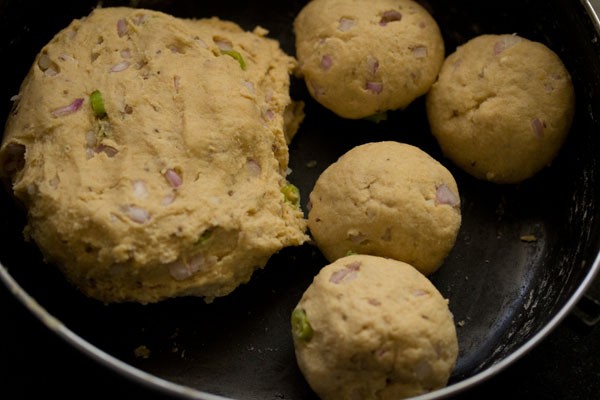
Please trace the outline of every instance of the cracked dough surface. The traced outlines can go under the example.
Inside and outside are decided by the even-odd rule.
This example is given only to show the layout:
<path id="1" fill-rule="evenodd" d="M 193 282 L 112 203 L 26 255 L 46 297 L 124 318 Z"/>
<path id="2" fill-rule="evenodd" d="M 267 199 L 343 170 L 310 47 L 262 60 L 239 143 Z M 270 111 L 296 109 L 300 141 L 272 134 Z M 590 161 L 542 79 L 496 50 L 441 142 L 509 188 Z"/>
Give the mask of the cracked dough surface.
<path id="1" fill-rule="evenodd" d="M 301 116 L 289 96 L 289 74 L 295 63 L 261 27 L 246 33 L 235 24 L 217 19 L 184 20 L 149 10 L 124 8 L 100 8 L 61 31 L 41 51 L 24 82 L 7 125 L 0 154 L 5 177 L 11 178 L 15 196 L 28 208 L 26 234 L 39 245 L 47 261 L 58 264 L 69 279 L 86 294 L 106 302 L 121 301 L 153 302 L 172 296 L 195 295 L 210 299 L 230 293 L 282 247 L 304 243 L 306 223 L 300 209 L 285 200 L 280 188 L 287 184 L 285 177 L 288 163 L 288 143 Z M 97 89 L 102 95 L 107 115 L 102 118 L 92 109 L 90 95 Z"/>
<path id="2" fill-rule="evenodd" d="M 549 164 L 555 157 L 567 136 L 573 117 L 575 105 L 575 95 L 570 75 L 557 55 L 545 45 L 513 35 L 482 35 L 471 40 L 458 48 L 444 63 L 437 82 L 432 87 L 427 97 L 427 111 L 431 129 L 445 155 L 465 171 L 477 178 L 499 183 L 516 183 L 529 178 Z"/>
<path id="3" fill-rule="evenodd" d="M 308 340 L 293 336 L 298 365 L 312 388 L 323 400 L 388 399 L 392 400 L 419 395 L 445 386 L 454 367 L 458 351 L 458 346 L 455 327 L 447 302 L 429 280 L 408 264 L 375 256 L 355 255 L 342 258 L 323 268 L 303 295 L 295 309 L 303 311 L 312 329 L 312 336 Z"/>
<path id="4" fill-rule="evenodd" d="M 461 224 L 460 200 L 458 188 L 452 175 L 445 167 L 417 147 L 397 142 L 387 141 L 365 144 L 353 148 L 323 172 L 318 179 L 310 196 L 311 207 L 308 217 L 309 229 L 318 247 L 329 261 L 345 256 L 350 252 L 388 257 L 409 263 L 426 275 L 433 273 L 442 263 L 453 247 Z"/>
<path id="5" fill-rule="evenodd" d="M 346 118 L 357 119 L 386 111 L 405 108 L 416 98 L 426 93 L 434 82 L 444 59 L 444 43 L 436 22 L 422 6 L 411 0 L 313 0 L 306 5 L 296 18 L 294 25 L 296 36 L 296 55 L 299 61 L 300 73 L 304 77 L 309 91 L 315 100 L 338 115 Z"/>

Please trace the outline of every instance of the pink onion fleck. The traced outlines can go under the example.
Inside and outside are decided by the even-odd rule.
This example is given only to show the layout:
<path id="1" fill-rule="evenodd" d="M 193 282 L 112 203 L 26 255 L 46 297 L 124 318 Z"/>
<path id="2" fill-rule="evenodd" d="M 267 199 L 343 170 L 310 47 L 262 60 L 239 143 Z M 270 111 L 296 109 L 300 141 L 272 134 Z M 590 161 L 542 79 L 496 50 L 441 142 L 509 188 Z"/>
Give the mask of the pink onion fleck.
<path id="1" fill-rule="evenodd" d="M 316 97 L 320 97 L 324 95 L 326 90 L 312 81 L 308 81 L 308 83 L 310 87 L 312 90 L 313 95 Z"/>
<path id="2" fill-rule="evenodd" d="M 388 10 L 383 13 L 380 20 L 379 24 L 382 26 L 386 26 L 387 24 L 391 22 L 400 21 L 402 18 L 402 14 L 399 12 L 395 10 Z"/>
<path id="3" fill-rule="evenodd" d="M 52 116 L 56 118 L 65 116 L 73 113 L 79 110 L 83 104 L 85 99 L 81 98 L 77 98 L 70 104 L 66 106 L 58 108 L 51 112 Z"/>
<path id="4" fill-rule="evenodd" d="M 174 188 L 177 188 L 181 186 L 183 182 L 183 180 L 179 173 L 174 169 L 167 169 L 164 175 L 169 184 Z"/>
<path id="5" fill-rule="evenodd" d="M 341 17 L 339 21 L 339 24 L 337 29 L 342 32 L 346 32 L 353 28 L 357 24 L 355 20 L 350 18 L 345 17 Z"/>
<path id="6" fill-rule="evenodd" d="M 423 46 L 416 46 L 412 48 L 412 52 L 415 58 L 423 58 L 427 57 L 428 53 L 427 47 Z"/>
<path id="7" fill-rule="evenodd" d="M 366 235 L 358 231 L 350 231 L 348 234 L 348 239 L 355 244 L 360 244 L 364 243 L 367 239 Z"/>
<path id="8" fill-rule="evenodd" d="M 370 82 L 370 81 L 366 83 L 366 89 L 375 94 L 380 94 L 383 90 L 383 83 L 379 82 Z"/>
<path id="9" fill-rule="evenodd" d="M 493 51 L 494 55 L 498 55 L 502 52 L 511 47 L 521 42 L 522 40 L 523 39 L 518 36 L 514 35 L 510 35 L 506 36 L 503 36 L 494 46 Z"/>
<path id="10" fill-rule="evenodd" d="M 175 201 L 176 197 L 176 196 L 175 192 L 172 192 L 170 193 L 164 197 L 161 203 L 163 206 L 167 206 L 171 204 Z"/>
<path id="11" fill-rule="evenodd" d="M 178 260 L 167 265 L 169 273 L 174 279 L 179 281 L 184 280 L 192 276 L 193 272 L 185 263 L 183 260 Z"/>
<path id="12" fill-rule="evenodd" d="M 253 83 L 248 81 L 243 81 L 242 83 L 251 94 L 255 94 L 255 88 Z"/>
<path id="13" fill-rule="evenodd" d="M 262 169 L 260 165 L 256 160 L 250 159 L 246 161 L 246 168 L 250 176 L 257 177 L 261 175 Z"/>
<path id="14" fill-rule="evenodd" d="M 122 37 L 128 33 L 128 27 L 127 23 L 125 19 L 119 19 L 117 22 L 117 33 L 119 37 Z"/>
<path id="15" fill-rule="evenodd" d="M 381 304 L 382 303 L 378 300 L 373 298 L 368 298 L 367 300 L 370 305 L 376 306 L 380 306 Z"/>
<path id="16" fill-rule="evenodd" d="M 233 46 L 233 43 L 229 40 L 224 38 L 218 37 L 214 37 L 213 40 L 214 42 L 220 50 L 232 50 Z"/>
<path id="17" fill-rule="evenodd" d="M 134 23 L 134 24 L 139 26 L 140 25 L 144 23 L 147 19 L 147 15 L 143 14 L 138 14 L 132 18 L 132 20 Z"/>
<path id="18" fill-rule="evenodd" d="M 118 150 L 114 147 L 102 144 L 97 145 L 93 150 L 96 154 L 103 153 L 107 156 L 107 157 L 112 158 L 117 154 L 118 154 Z"/>
<path id="19" fill-rule="evenodd" d="M 327 71 L 330 69 L 333 63 L 333 61 L 331 55 L 327 55 L 329 54 L 325 55 L 324 55 L 321 60 L 320 66 L 322 70 Z"/>
<path id="20" fill-rule="evenodd" d="M 151 217 L 148 211 L 142 208 L 130 205 L 128 205 L 123 207 L 123 212 L 128 216 L 130 220 L 137 223 L 142 224 L 149 221 Z"/>
<path id="21" fill-rule="evenodd" d="M 270 109 L 266 109 L 262 114 L 262 118 L 267 122 L 268 122 L 272 121 L 275 117 L 275 113 Z"/>
<path id="22" fill-rule="evenodd" d="M 336 284 L 339 284 L 343 282 L 348 282 L 353 280 L 357 278 L 361 263 L 357 261 L 346 265 L 344 268 L 333 273 L 330 277 L 329 282 Z"/>
<path id="23" fill-rule="evenodd" d="M 435 199 L 435 205 L 448 205 L 452 207 L 458 207 L 460 204 L 460 200 L 454 192 L 446 184 L 442 184 L 437 187 Z"/>
<path id="24" fill-rule="evenodd" d="M 110 71 L 114 73 L 123 71 L 127 69 L 130 65 L 129 62 L 125 61 L 121 61 L 123 62 L 120 62 L 111 67 Z"/>
<path id="25" fill-rule="evenodd" d="M 147 198 L 148 194 L 148 191 L 146 185 L 144 181 L 138 180 L 136 180 L 132 182 L 132 189 L 134 197 L 141 199 Z"/>
<path id="26" fill-rule="evenodd" d="M 374 76 L 377 72 L 379 68 L 379 63 L 378 59 L 374 57 L 369 55 L 367 58 L 367 63 L 368 71 L 371 76 Z"/>
<path id="27" fill-rule="evenodd" d="M 131 56 L 131 50 L 128 48 L 121 50 L 120 54 L 122 58 L 127 59 L 129 59 Z"/>
<path id="28" fill-rule="evenodd" d="M 544 131 L 546 126 L 544 121 L 539 119 L 540 118 L 535 118 L 531 120 L 531 127 L 536 137 L 541 138 L 544 136 Z"/>

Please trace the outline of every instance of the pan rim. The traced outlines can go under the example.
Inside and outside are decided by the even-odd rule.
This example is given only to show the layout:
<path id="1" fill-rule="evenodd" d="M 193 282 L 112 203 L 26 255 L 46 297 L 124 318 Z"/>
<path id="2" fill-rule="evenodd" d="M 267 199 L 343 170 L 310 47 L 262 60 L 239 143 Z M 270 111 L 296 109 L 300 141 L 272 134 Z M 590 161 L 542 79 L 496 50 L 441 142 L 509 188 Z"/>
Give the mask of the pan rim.
<path id="1" fill-rule="evenodd" d="M 52 332 L 89 358 L 129 379 L 134 382 L 151 389 L 170 395 L 174 395 L 183 399 L 202 400 L 237 400 L 232 398 L 217 395 L 169 381 L 135 367 L 120 360 L 84 339 L 51 314 L 19 285 L 0 261 L 0 279 L 12 294 L 18 300 L 39 320 Z M 495 364 L 472 376 L 430 393 L 414 397 L 415 400 L 428 400 L 448 398 L 475 386 L 496 375 L 530 351 L 552 332 L 569 314 L 584 295 L 600 271 L 600 252 L 599 250 L 594 261 L 581 283 L 568 300 L 550 320 L 547 324 L 528 340 L 510 354 Z"/>

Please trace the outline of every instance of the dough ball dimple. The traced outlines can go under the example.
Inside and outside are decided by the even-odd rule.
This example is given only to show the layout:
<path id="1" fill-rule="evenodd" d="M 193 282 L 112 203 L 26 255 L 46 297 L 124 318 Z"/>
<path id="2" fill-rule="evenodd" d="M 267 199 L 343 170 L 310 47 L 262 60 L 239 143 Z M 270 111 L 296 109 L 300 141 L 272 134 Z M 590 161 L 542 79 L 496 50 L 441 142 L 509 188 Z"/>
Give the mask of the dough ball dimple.
<path id="1" fill-rule="evenodd" d="M 531 177 L 550 163 L 555 157 L 566 138 L 572 122 L 575 105 L 575 95 L 570 75 L 560 59 L 553 51 L 544 45 L 515 35 L 483 35 L 473 39 L 461 46 L 445 60 L 438 79 L 427 96 L 427 112 L 432 132 L 445 155 L 466 172 L 480 179 L 498 183 L 516 183 Z"/>
<path id="2" fill-rule="evenodd" d="M 294 23 L 296 38 L 296 53 L 299 63 L 300 74 L 304 77 L 308 89 L 315 100 L 341 117 L 357 119 L 384 112 L 388 110 L 403 109 L 418 97 L 426 93 L 434 82 L 444 59 L 444 43 L 436 22 L 424 8 L 412 0 L 313 0 L 306 5 L 298 15 Z"/>
<path id="3" fill-rule="evenodd" d="M 215 18 L 196 20 L 179 19 L 157 11 L 123 8 L 96 8 L 88 17 L 74 21 L 42 49 L 21 87 L 7 125 L 0 153 L 1 175 L 10 181 L 15 195 L 28 210 L 27 235 L 37 243 L 48 262 L 58 265 L 69 279 L 86 294 L 105 302 L 132 301 L 147 303 L 177 296 L 194 295 L 210 299 L 230 293 L 281 248 L 304 243 L 306 223 L 300 208 L 286 200 L 280 189 L 287 187 L 288 144 L 301 118 L 301 109 L 289 97 L 289 76 L 296 62 L 281 51 L 277 42 L 264 36 L 264 28 L 247 33 L 235 24 Z"/>
<path id="4" fill-rule="evenodd" d="M 461 224 L 460 198 L 457 185 L 451 173 L 442 165 L 417 147 L 397 142 L 388 141 L 366 144 L 355 147 L 326 169 L 318 179 L 310 196 L 311 206 L 308 217 L 308 226 L 317 245 L 330 262 L 351 253 L 378 255 L 407 262 L 426 275 L 433 273 L 442 263 L 453 247 Z"/>
<path id="5" fill-rule="evenodd" d="M 367 399 L 392 400 L 414 396 L 438 389 L 446 385 L 456 362 L 458 351 L 458 345 L 455 327 L 447 302 L 430 281 L 409 264 L 376 256 L 354 255 L 339 259 L 322 269 L 305 292 L 292 314 L 292 328 L 297 362 L 309 385 L 324 400 L 342 400 Z"/>

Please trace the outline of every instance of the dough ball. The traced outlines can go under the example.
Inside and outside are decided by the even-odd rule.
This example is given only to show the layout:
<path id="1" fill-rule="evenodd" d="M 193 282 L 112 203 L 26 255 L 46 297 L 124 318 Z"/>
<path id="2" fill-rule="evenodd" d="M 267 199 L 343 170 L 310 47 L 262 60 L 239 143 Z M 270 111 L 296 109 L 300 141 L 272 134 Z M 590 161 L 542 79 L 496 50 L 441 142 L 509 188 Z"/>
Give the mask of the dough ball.
<path id="1" fill-rule="evenodd" d="M 436 22 L 422 6 L 411 0 L 313 0 L 304 7 L 295 20 L 294 27 L 296 35 L 296 53 L 300 67 L 300 74 L 304 77 L 309 91 L 315 100 L 341 117 L 357 119 L 392 110 L 405 108 L 416 98 L 426 93 L 434 82 L 444 59 L 444 43 Z"/>
<path id="2" fill-rule="evenodd" d="M 449 310 L 447 302 L 429 280 L 410 265 L 399 261 L 369 255 L 354 255 L 339 259 L 322 269 L 302 297 L 292 314 L 292 328 L 297 362 L 309 385 L 324 400 L 344 400 L 363 399 L 394 400 L 418 395 L 438 389 L 446 385 L 456 362 L 458 351 L 457 337 L 452 315 Z"/>
<path id="3" fill-rule="evenodd" d="M 556 155 L 568 134 L 574 113 L 575 95 L 570 75 L 557 55 L 545 45 L 513 35 L 485 35 L 474 38 L 460 47 L 446 59 L 437 81 L 427 96 L 427 110 L 432 132 L 445 155 L 465 171 L 477 178 L 499 183 L 517 183 L 532 176 L 550 163 Z"/>
<path id="4" fill-rule="evenodd" d="M 149 10 L 124 8 L 99 8 L 86 18 L 73 22 L 43 48 L 22 85 L 6 128 L 0 155 L 3 176 L 10 180 L 15 195 L 28 209 L 27 235 L 39 245 L 47 261 L 59 265 L 69 279 L 88 295 L 106 302 L 124 301 L 151 302 L 174 296 L 195 295 L 208 299 L 230 293 L 282 247 L 304 243 L 306 223 L 300 209 L 282 195 L 289 157 L 286 139 L 293 135 L 285 121 L 297 122 L 301 115 L 289 115 L 298 109 L 289 98 L 289 75 L 295 64 L 261 28 L 248 33 L 232 23 L 215 19 L 185 20 Z"/>
<path id="5" fill-rule="evenodd" d="M 442 263 L 453 247 L 461 224 L 460 199 L 456 181 L 446 168 L 420 149 L 411 145 L 388 141 L 366 144 L 355 147 L 326 169 L 318 179 L 310 196 L 311 207 L 308 217 L 309 228 L 318 247 L 330 262 L 351 253 L 368 254 L 391 258 L 409 263 L 426 275 L 433 273 Z"/>

